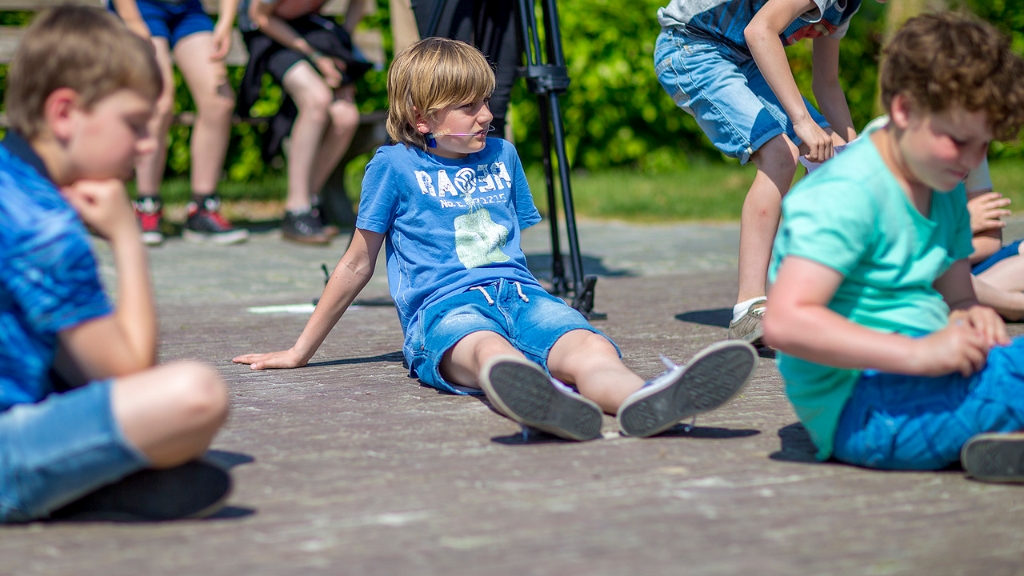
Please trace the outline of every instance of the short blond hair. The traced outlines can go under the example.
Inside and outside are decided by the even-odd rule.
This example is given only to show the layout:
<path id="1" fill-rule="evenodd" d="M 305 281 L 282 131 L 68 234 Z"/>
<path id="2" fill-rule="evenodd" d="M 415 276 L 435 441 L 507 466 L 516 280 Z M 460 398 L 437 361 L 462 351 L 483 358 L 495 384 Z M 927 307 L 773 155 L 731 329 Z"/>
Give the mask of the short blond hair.
<path id="1" fill-rule="evenodd" d="M 417 112 L 424 118 L 432 119 L 439 110 L 448 106 L 487 97 L 493 92 L 495 85 L 494 72 L 481 52 L 472 46 L 463 42 L 444 38 L 430 37 L 417 42 L 397 55 L 388 72 L 387 86 L 389 102 L 387 129 L 389 136 L 396 142 L 426 149 L 425 136 L 416 130 Z"/>
<path id="2" fill-rule="evenodd" d="M 888 112 L 895 94 L 904 94 L 916 105 L 932 113 L 944 112 L 956 105 L 972 112 L 984 111 L 997 139 L 1008 140 L 1016 137 L 1024 124 L 1024 59 L 1012 52 L 1009 39 L 992 25 L 965 14 L 945 12 L 918 16 L 907 21 L 884 50 L 880 73 L 880 85 L 883 104 Z"/>
<path id="3" fill-rule="evenodd" d="M 40 13 L 26 30 L 8 70 L 5 104 L 11 127 L 23 136 L 30 139 L 38 136 L 45 126 L 44 109 L 46 99 L 57 89 L 70 88 L 79 94 L 81 104 L 86 111 L 103 98 L 121 89 L 129 89 L 153 101 L 157 100 L 163 85 L 152 44 L 130 32 L 118 18 L 105 10 L 93 7 L 64 5 Z"/>

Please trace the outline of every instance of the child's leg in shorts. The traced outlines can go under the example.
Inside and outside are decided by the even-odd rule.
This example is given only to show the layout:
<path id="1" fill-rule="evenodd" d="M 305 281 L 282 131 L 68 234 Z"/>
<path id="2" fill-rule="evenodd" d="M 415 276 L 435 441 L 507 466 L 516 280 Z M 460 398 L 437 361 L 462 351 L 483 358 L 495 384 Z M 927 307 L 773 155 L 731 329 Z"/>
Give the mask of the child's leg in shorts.
<path id="1" fill-rule="evenodd" d="M 153 36 L 151 40 L 155 50 L 156 60 L 160 69 L 163 82 L 163 90 L 156 103 L 154 113 L 148 125 L 149 132 L 156 141 L 155 149 L 150 153 L 139 157 L 136 164 L 136 175 L 139 196 L 152 197 L 158 196 L 163 178 L 167 155 L 167 135 L 173 116 L 173 109 L 175 98 L 175 89 L 170 47 L 168 38 Z"/>
<path id="2" fill-rule="evenodd" d="M 334 98 L 328 107 L 328 115 L 330 122 L 326 129 L 313 162 L 313 167 L 310 177 L 310 190 L 313 195 L 319 194 L 341 159 L 348 150 L 359 124 L 359 112 L 355 102 L 355 85 L 347 85 L 334 90 Z"/>
<path id="3" fill-rule="evenodd" d="M 573 330 L 558 338 L 547 357 L 547 367 L 552 376 L 562 382 L 576 386 L 581 395 L 597 403 L 603 411 L 614 415 L 625 398 L 642 387 L 644 381 L 623 364 L 616 349 L 605 336 L 586 330 Z M 526 356 L 503 336 L 494 332 L 480 331 L 466 336 L 445 354 L 441 364 L 441 374 L 450 382 L 464 386 L 479 388 L 479 375 L 481 367 L 492 357 L 502 355 Z"/>
<path id="4" fill-rule="evenodd" d="M 0 447 L 0 521 L 25 521 L 46 517 L 51 511 L 143 468 L 169 468 L 201 456 L 226 417 L 227 399 L 224 384 L 212 369 L 196 363 L 175 363 L 116 380 L 92 383 L 65 393 L 52 395 L 38 404 L 18 405 L 0 414 L 0 435 L 6 440 Z"/>
<path id="5" fill-rule="evenodd" d="M 226 67 L 223 60 L 212 60 L 215 49 L 213 34 L 208 31 L 199 31 L 181 38 L 173 47 L 174 59 L 186 82 L 196 106 L 197 112 L 190 139 L 191 163 L 191 184 L 193 193 L 198 197 L 214 193 L 222 172 L 230 135 L 232 116 L 235 105 L 235 97 L 227 77 Z"/>
<path id="6" fill-rule="evenodd" d="M 834 437 L 834 458 L 848 463 L 880 469 L 939 469 L 959 461 L 962 446 L 970 437 L 987 432 L 1012 432 L 1024 430 L 1024 338 L 1016 338 L 1009 346 L 993 348 L 983 369 L 966 379 L 957 373 L 939 377 L 920 377 L 891 374 L 865 373 L 843 409 Z"/>
<path id="7" fill-rule="evenodd" d="M 679 107 L 694 116 L 703 131 L 720 151 L 745 163 L 752 159 L 757 169 L 757 175 L 746 197 L 741 214 L 739 261 L 738 303 L 764 297 L 771 250 L 781 211 L 781 198 L 788 191 L 798 164 L 799 151 L 793 140 L 792 124 L 751 58 L 720 44 L 688 36 L 675 30 L 665 29 L 658 38 L 655 54 L 655 68 L 660 82 Z M 824 118 L 807 103 L 809 110 L 819 124 L 828 127 Z M 837 144 L 843 141 L 833 134 Z"/>

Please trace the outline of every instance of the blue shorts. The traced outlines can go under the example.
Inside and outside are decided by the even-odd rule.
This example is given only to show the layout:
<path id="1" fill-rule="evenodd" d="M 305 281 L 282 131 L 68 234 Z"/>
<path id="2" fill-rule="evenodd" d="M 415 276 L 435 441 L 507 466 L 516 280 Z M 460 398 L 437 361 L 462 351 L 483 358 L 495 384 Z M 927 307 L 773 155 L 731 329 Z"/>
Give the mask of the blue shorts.
<path id="1" fill-rule="evenodd" d="M 972 274 L 977 275 L 985 271 L 1000 261 L 1007 258 L 1020 255 L 1020 248 L 1021 240 L 1017 240 L 1005 246 L 984 260 L 972 266 Z"/>
<path id="2" fill-rule="evenodd" d="M 138 8 L 145 23 L 149 29 L 152 37 L 166 38 L 172 50 L 180 40 L 192 34 L 200 32 L 212 32 L 215 26 L 205 11 L 200 0 L 185 0 L 179 3 L 171 2 L 162 2 L 158 0 L 136 0 Z M 113 11 L 112 3 L 108 1 L 108 7 Z"/>
<path id="3" fill-rule="evenodd" d="M 797 145 L 801 143 L 786 112 L 765 80 L 752 57 L 720 43 L 691 36 L 675 28 L 663 28 L 657 40 L 654 56 L 655 71 L 659 81 L 678 106 L 695 117 L 700 127 L 719 151 L 746 164 L 751 155 L 772 138 L 784 133 Z M 814 121 L 823 128 L 831 126 L 805 97 L 805 103 Z"/>
<path id="4" fill-rule="evenodd" d="M 573 330 L 584 330 L 603 335 L 600 331 L 590 325 L 580 313 L 558 298 L 535 286 L 523 286 L 515 282 L 500 280 L 493 283 L 475 287 L 433 303 L 421 311 L 409 343 L 411 354 L 407 353 L 411 375 L 432 387 L 455 394 L 483 394 L 479 390 L 453 385 L 444 380 L 440 372 L 440 365 L 443 355 L 464 337 L 474 332 L 489 331 L 500 334 L 529 359 L 547 369 L 546 361 L 551 349 L 560 337 Z"/>
<path id="5" fill-rule="evenodd" d="M 930 470 L 943 468 L 958 461 L 961 448 L 970 437 L 983 432 L 1008 432 L 1024 430 L 1024 338 L 1015 338 L 1010 346 L 991 349 L 984 369 L 965 379 L 959 373 L 938 377 L 920 377 L 866 371 L 844 407 L 835 435 L 833 457 L 844 462 L 873 468 Z"/>
<path id="6" fill-rule="evenodd" d="M 0 414 L 0 522 L 22 522 L 46 518 L 50 512 L 99 488 L 148 466 L 147 459 L 124 438 L 112 414 L 111 401 L 111 380 L 90 384 L 62 394 L 52 394 L 39 403 L 16 405 Z"/>

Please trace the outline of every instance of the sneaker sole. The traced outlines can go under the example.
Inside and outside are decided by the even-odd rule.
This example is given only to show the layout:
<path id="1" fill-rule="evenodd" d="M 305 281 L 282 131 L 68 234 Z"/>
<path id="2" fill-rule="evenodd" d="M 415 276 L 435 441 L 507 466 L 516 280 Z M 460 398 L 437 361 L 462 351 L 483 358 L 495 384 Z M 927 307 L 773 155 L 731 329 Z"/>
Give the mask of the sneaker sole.
<path id="1" fill-rule="evenodd" d="M 1010 482 L 1019 483 L 1024 482 L 1024 434 L 994 434 L 981 434 L 968 440 L 961 452 L 961 463 L 968 475 L 978 480 L 992 482 Z"/>
<path id="2" fill-rule="evenodd" d="M 158 246 L 162 244 L 164 240 L 163 234 L 159 232 L 143 232 L 141 235 L 142 242 L 148 246 Z"/>
<path id="3" fill-rule="evenodd" d="M 249 232 L 246 230 L 235 230 L 229 233 L 210 233 L 194 231 L 187 228 L 182 231 L 182 237 L 188 241 L 198 243 L 209 243 L 223 245 L 230 245 L 245 242 L 249 237 Z"/>
<path id="4" fill-rule="evenodd" d="M 628 436 L 648 437 L 665 431 L 684 419 L 721 407 L 737 395 L 750 379 L 757 361 L 757 353 L 750 344 L 742 341 L 732 340 L 717 343 L 703 350 L 686 365 L 676 384 L 665 388 L 653 390 L 644 397 L 642 389 L 636 400 L 620 409 L 618 417 L 620 429 Z"/>
<path id="5" fill-rule="evenodd" d="M 556 388 L 547 375 L 537 366 L 527 360 L 514 357 L 498 357 L 490 360 L 483 368 L 480 383 L 488 398 L 500 412 L 519 423 L 570 440 L 584 441 L 600 437 L 603 420 L 602 411 L 595 403 L 579 395 L 565 393 Z"/>

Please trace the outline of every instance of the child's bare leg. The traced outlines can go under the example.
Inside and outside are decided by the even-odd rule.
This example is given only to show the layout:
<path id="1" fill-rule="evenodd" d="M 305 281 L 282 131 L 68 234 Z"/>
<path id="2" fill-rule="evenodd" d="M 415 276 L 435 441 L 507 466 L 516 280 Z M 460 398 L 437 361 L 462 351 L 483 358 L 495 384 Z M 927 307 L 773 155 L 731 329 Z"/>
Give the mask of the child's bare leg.
<path id="1" fill-rule="evenodd" d="M 310 190 L 314 193 L 319 193 L 348 149 L 359 124 L 359 113 L 354 101 L 354 86 L 345 86 L 335 91 L 335 99 L 330 105 L 328 109 L 330 124 L 327 128 L 313 162 L 312 173 L 310 178 L 311 186 Z"/>
<path id="2" fill-rule="evenodd" d="M 285 209 L 294 213 L 307 212 L 311 207 L 311 176 L 315 159 L 324 137 L 324 133 L 330 121 L 329 108 L 334 100 L 333 91 L 307 61 L 300 61 L 291 67 L 284 76 L 283 81 L 284 88 L 296 103 L 298 114 L 292 128 L 290 145 L 288 152 L 288 190 Z"/>
<path id="3" fill-rule="evenodd" d="M 509 355 L 524 357 L 522 353 L 511 345 L 505 338 L 495 332 L 485 331 L 480 331 L 469 334 L 460 340 L 444 354 L 440 366 L 440 372 L 447 381 L 456 384 L 480 389 L 479 375 L 481 369 L 489 358 L 499 355 Z"/>
<path id="4" fill-rule="evenodd" d="M 156 103 L 154 114 L 148 125 L 149 132 L 154 137 L 156 144 L 153 152 L 139 157 L 136 164 L 137 185 L 140 196 L 154 196 L 158 195 L 163 177 L 167 151 L 167 134 L 171 122 L 175 95 L 173 71 L 169 45 L 166 38 L 155 37 L 151 39 L 154 46 L 156 59 L 160 69 L 164 85 L 163 90 Z"/>
<path id="5" fill-rule="evenodd" d="M 764 145 L 751 157 L 757 168 L 757 174 L 743 204 L 741 215 L 739 255 L 739 286 L 737 303 L 764 296 L 766 291 L 767 273 L 773 244 L 781 213 L 781 198 L 788 191 L 795 174 L 799 153 L 795 145 L 784 135 L 779 135 Z"/>
<path id="6" fill-rule="evenodd" d="M 560 337 L 552 348 L 547 359 L 548 369 L 555 378 L 565 383 L 574 384 L 583 396 L 595 402 L 605 413 L 614 414 L 625 399 L 643 386 L 644 380 L 626 367 L 622 362 L 615 348 L 604 336 L 585 330 L 573 330 Z"/>
<path id="7" fill-rule="evenodd" d="M 213 193 L 220 178 L 229 141 L 232 115 L 235 104 L 234 94 L 228 82 L 226 68 L 223 61 L 211 60 L 214 49 L 212 32 L 202 32 L 188 35 L 176 44 L 174 51 L 175 61 L 181 71 L 196 104 L 197 114 L 190 138 L 191 162 L 191 182 L 193 193 L 204 195 Z"/>
<path id="8" fill-rule="evenodd" d="M 173 363 L 115 380 L 112 390 L 113 414 L 128 441 L 142 452 L 156 468 L 166 468 L 178 465 L 201 456 L 206 450 L 227 416 L 228 402 L 226 388 L 219 375 L 212 369 L 199 363 Z"/>

